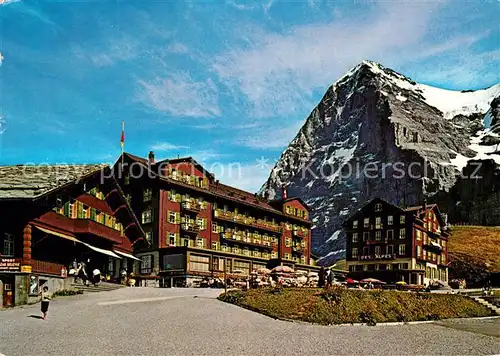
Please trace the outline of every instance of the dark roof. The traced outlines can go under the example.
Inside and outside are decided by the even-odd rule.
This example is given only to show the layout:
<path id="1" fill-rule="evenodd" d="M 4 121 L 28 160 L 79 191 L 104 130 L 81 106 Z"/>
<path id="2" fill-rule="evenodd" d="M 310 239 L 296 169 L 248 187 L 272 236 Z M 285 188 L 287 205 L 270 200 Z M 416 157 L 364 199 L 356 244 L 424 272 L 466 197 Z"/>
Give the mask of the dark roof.
<path id="1" fill-rule="evenodd" d="M 0 199 L 31 199 L 36 198 L 95 173 L 107 167 L 105 164 L 86 164 L 84 165 L 28 165 L 0 166 Z"/>
<path id="2" fill-rule="evenodd" d="M 271 201 L 271 204 L 278 204 L 282 205 L 287 202 L 297 200 L 307 209 L 310 210 L 309 206 L 299 197 L 291 196 L 293 197 L 291 197 L 284 199 L 276 199 Z"/>
<path id="3" fill-rule="evenodd" d="M 252 193 L 233 187 L 217 182 L 211 182 L 209 191 L 189 185 L 185 184 L 182 182 L 166 177 L 160 177 L 161 179 L 170 183 L 182 185 L 192 189 L 201 190 L 212 194 L 221 197 L 259 208 L 274 212 L 280 215 L 284 215 L 282 211 L 272 206 L 270 201 Z M 212 178 L 214 178 L 212 174 L 206 170 L 191 157 L 184 157 L 186 158 L 167 159 L 161 161 L 156 163 L 169 163 L 190 162 L 197 166 L 203 173 Z M 148 164 L 148 160 L 126 153 L 124 154 L 130 158 L 146 165 Z M 298 218 L 298 220 L 305 221 L 310 223 L 310 221 Z M 300 199 L 298 198 L 288 198 L 287 200 Z M 307 206 L 302 200 L 300 201 L 306 206 Z"/>

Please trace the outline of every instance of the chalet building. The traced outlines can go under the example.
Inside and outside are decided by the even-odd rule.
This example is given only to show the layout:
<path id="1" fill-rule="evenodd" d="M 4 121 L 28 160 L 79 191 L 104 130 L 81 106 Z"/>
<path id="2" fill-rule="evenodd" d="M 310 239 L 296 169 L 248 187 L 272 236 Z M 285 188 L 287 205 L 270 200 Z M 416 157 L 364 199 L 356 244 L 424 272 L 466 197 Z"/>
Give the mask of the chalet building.
<path id="1" fill-rule="evenodd" d="M 353 279 L 361 279 L 371 277 L 387 282 L 395 282 L 403 280 L 407 283 L 412 284 L 428 285 L 432 281 L 448 281 L 448 244 L 449 234 L 436 204 L 411 207 L 404 209 L 389 203 L 381 199 L 374 199 L 349 218 L 344 225 L 346 232 L 346 255 L 349 274 Z"/>
<path id="2" fill-rule="evenodd" d="M 229 276 L 248 276 L 253 269 L 271 268 L 277 265 L 285 265 L 309 271 L 311 267 L 310 251 L 311 245 L 311 223 L 307 206 L 300 198 L 292 198 L 270 201 L 253 194 L 222 184 L 192 158 L 179 158 L 155 162 L 152 151 L 147 160 L 127 153 L 115 165 L 115 174 L 119 179 L 135 213 L 141 221 L 147 239 L 151 248 L 136 248 L 136 256 L 141 258 L 141 263 L 136 264 L 136 278 L 142 277 L 141 284 L 166 287 L 188 285 L 207 276 L 223 277 L 224 269 Z M 122 170 L 121 161 L 125 164 Z"/>
<path id="3" fill-rule="evenodd" d="M 46 285 L 52 293 L 67 287 L 67 269 L 75 259 L 86 261 L 90 258 L 89 275 L 94 268 L 99 268 L 103 274 L 111 278 L 118 277 L 120 268 L 132 267 L 134 244 L 146 243 L 142 229 L 116 180 L 110 176 L 111 167 L 99 165 L 32 166 L 0 166 L 0 306 L 9 306 L 23 304 L 37 300 L 38 288 Z"/>

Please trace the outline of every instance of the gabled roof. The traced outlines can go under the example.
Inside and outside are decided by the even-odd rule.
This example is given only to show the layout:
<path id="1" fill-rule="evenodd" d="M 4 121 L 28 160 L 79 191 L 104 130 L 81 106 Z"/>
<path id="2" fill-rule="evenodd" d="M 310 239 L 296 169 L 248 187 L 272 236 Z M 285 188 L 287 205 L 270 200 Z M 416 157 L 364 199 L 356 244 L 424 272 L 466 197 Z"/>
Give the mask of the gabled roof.
<path id="1" fill-rule="evenodd" d="M 192 164 L 199 170 L 207 177 L 212 180 L 214 179 L 214 178 L 213 174 L 208 171 L 200 164 L 194 159 L 193 158 L 189 156 L 190 157 L 186 157 L 174 159 L 167 159 L 160 162 L 163 162 L 175 164 L 178 163 L 187 162 Z"/>
<path id="2" fill-rule="evenodd" d="M 0 166 L 0 200 L 5 199 L 33 199 L 42 196 L 71 183 L 93 174 L 107 167 L 105 164 L 86 164 L 84 165 L 28 165 Z"/>
<path id="3" fill-rule="evenodd" d="M 299 197 L 295 197 L 294 196 L 284 199 L 276 199 L 271 201 L 271 204 L 278 204 L 282 205 L 287 202 L 296 200 L 300 202 L 307 210 L 310 210 L 309 206 Z"/>

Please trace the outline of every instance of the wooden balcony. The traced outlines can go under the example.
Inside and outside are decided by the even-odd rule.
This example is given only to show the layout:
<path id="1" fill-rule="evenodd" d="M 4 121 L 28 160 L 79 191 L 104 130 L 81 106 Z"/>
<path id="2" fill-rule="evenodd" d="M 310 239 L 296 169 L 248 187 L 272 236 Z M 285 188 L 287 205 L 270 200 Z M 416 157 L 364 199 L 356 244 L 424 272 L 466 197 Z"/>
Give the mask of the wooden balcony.
<path id="1" fill-rule="evenodd" d="M 199 213 L 201 210 L 201 208 L 195 203 L 184 201 L 186 202 L 182 202 L 181 206 L 182 210 L 195 213 Z"/>
<path id="2" fill-rule="evenodd" d="M 73 232 L 77 234 L 82 233 L 88 234 L 92 234 L 97 236 L 102 237 L 117 243 L 121 243 L 123 239 L 122 238 L 120 231 L 118 231 L 105 225 L 89 219 L 74 219 L 74 227 Z"/>
<path id="3" fill-rule="evenodd" d="M 253 220 L 253 218 L 249 217 L 240 217 L 236 216 L 233 212 L 221 210 L 222 209 L 218 209 L 214 211 L 214 218 L 220 220 L 232 222 L 246 227 L 249 226 L 262 230 L 268 231 L 276 233 L 280 233 L 282 230 L 281 226 L 275 225 L 265 224 L 258 221 Z"/>
<path id="4" fill-rule="evenodd" d="M 32 272 L 44 274 L 57 276 L 61 276 L 61 271 L 64 266 L 65 265 L 45 261 L 41 261 L 32 259 L 31 261 L 32 263 Z"/>
<path id="5" fill-rule="evenodd" d="M 198 234 L 200 231 L 200 230 L 199 226 L 195 225 L 181 224 L 181 230 L 186 233 L 194 234 Z"/>
<path id="6" fill-rule="evenodd" d="M 239 236 L 235 234 L 229 234 L 221 233 L 220 235 L 223 240 L 234 242 L 240 244 L 252 246 L 272 250 L 272 244 L 263 244 L 265 243 L 259 244 L 254 242 L 249 238 L 245 238 L 241 236 Z"/>

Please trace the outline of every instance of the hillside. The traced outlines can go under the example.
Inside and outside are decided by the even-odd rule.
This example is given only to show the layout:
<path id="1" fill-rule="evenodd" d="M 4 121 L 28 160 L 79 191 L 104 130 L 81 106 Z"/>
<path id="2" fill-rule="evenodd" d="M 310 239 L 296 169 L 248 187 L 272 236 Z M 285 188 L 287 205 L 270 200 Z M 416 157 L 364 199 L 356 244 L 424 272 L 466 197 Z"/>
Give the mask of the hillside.
<path id="1" fill-rule="evenodd" d="M 466 226 L 453 226 L 452 231 L 452 235 L 449 242 L 450 268 L 450 278 L 466 278 L 469 282 L 480 281 L 486 276 L 487 272 L 500 272 L 500 227 L 488 227 L 480 226 L 476 227 Z"/>

